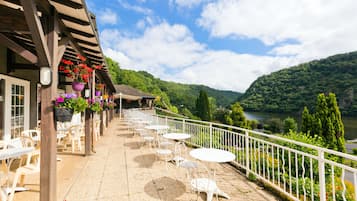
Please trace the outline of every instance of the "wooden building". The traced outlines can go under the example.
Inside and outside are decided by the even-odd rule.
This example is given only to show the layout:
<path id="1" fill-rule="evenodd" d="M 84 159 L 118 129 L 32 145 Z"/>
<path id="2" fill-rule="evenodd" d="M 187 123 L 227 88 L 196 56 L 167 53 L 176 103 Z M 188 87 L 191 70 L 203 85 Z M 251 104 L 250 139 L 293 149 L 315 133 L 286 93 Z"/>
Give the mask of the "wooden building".
<path id="1" fill-rule="evenodd" d="M 102 70 L 95 71 L 95 80 L 106 85 L 106 94 L 113 95 L 115 89 L 107 70 L 104 56 L 99 42 L 95 16 L 88 11 L 84 0 L 0 0 L 0 136 L 2 140 L 8 140 L 22 130 L 30 129 L 36 126 L 40 115 L 41 117 L 41 162 L 40 185 L 40 201 L 56 201 L 56 134 L 54 118 L 53 105 L 55 98 L 58 94 L 58 88 L 68 92 L 71 81 L 58 74 L 58 68 L 62 58 L 74 61 L 79 60 L 78 55 L 84 56 L 93 65 L 99 65 L 103 66 Z M 88 88 L 93 89 L 91 93 L 94 97 L 94 83 L 89 83 Z M 90 130 L 89 124 L 86 133 L 86 140 Z M 86 153 L 90 152 L 90 148 L 86 146 Z M 85 146 L 90 145 L 90 140 L 88 139 Z M 90 122 L 87 115 L 86 124 Z M 38 107 L 41 102 L 41 108 Z"/>

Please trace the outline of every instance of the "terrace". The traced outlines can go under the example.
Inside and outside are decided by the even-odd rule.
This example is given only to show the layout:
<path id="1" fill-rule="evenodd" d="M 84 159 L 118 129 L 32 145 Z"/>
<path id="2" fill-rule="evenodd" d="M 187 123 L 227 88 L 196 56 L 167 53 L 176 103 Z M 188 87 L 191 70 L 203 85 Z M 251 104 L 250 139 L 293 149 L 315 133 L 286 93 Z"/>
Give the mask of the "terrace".
<path id="1" fill-rule="evenodd" d="M 188 180 L 186 176 L 186 171 L 182 168 L 177 167 L 172 163 L 168 163 L 168 169 L 166 169 L 164 162 L 155 159 L 155 149 L 147 146 L 141 146 L 142 139 L 137 135 L 133 135 L 131 131 L 128 131 L 127 123 L 118 119 L 114 119 L 96 146 L 96 153 L 88 157 L 69 155 L 59 155 L 63 160 L 58 162 L 57 183 L 58 188 L 57 199 L 69 201 L 110 200 L 165 200 L 169 201 L 178 200 L 196 200 L 197 194 L 191 190 Z M 231 200 L 253 200 L 257 201 L 272 200 L 277 200 L 274 196 L 253 182 L 248 181 L 246 177 L 237 171 L 236 168 L 228 164 L 217 165 L 217 172 L 216 176 L 219 187 L 231 196 Z M 21 192 L 15 193 L 15 201 L 31 201 L 39 200 L 39 174 L 26 178 L 25 187 L 30 188 L 30 191 Z M 205 194 L 201 194 L 197 200 L 205 200 Z M 225 200 L 225 198 L 219 198 L 219 200 Z"/>

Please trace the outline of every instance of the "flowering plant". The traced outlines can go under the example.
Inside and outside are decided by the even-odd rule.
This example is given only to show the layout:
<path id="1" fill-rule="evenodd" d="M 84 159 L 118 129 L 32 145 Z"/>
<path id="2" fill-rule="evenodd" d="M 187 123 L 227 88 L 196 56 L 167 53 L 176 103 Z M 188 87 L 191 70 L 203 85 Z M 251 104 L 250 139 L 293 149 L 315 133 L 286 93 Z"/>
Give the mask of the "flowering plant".
<path id="1" fill-rule="evenodd" d="M 74 79 L 74 81 L 83 82 L 88 82 L 92 74 L 94 69 L 102 69 L 102 66 L 98 65 L 94 66 L 88 66 L 86 58 L 80 55 L 77 55 L 78 60 L 79 59 L 76 63 L 72 61 L 64 59 L 61 60 L 61 64 L 59 67 L 59 72 L 65 73 L 66 77 L 68 77 Z"/>
<path id="2" fill-rule="evenodd" d="M 88 109 L 88 104 L 86 100 L 85 99 L 81 97 L 77 97 L 77 95 L 75 94 L 63 94 L 56 98 L 55 104 L 55 108 L 65 108 L 70 109 L 74 111 L 74 113 L 77 113 L 84 112 L 87 107 Z"/>
<path id="3" fill-rule="evenodd" d="M 95 88 L 98 90 L 104 89 L 104 87 L 105 85 L 100 83 L 98 84 L 96 84 Z"/>
<path id="4" fill-rule="evenodd" d="M 102 110 L 103 110 L 103 109 L 102 105 L 100 101 L 91 100 L 87 100 L 89 101 L 89 108 L 92 109 L 90 110 L 94 112 L 98 112 Z"/>

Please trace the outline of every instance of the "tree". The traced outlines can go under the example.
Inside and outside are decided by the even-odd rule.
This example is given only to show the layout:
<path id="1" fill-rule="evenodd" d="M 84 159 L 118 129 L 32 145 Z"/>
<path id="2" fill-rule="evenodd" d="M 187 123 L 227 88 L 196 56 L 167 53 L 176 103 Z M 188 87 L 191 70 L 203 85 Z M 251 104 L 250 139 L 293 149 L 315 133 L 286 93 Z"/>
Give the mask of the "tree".
<path id="1" fill-rule="evenodd" d="M 196 108 L 197 116 L 201 118 L 202 120 L 206 121 L 210 121 L 211 119 L 211 114 L 210 110 L 209 101 L 207 94 L 205 91 L 201 90 L 198 97 L 196 101 Z"/>
<path id="2" fill-rule="evenodd" d="M 297 124 L 294 118 L 289 117 L 285 119 L 284 118 L 283 125 L 283 130 L 285 134 L 286 132 L 286 134 L 290 132 L 291 131 L 296 132 L 297 130 Z"/>
<path id="3" fill-rule="evenodd" d="M 273 133 L 280 133 L 282 129 L 282 122 L 280 118 L 271 118 L 266 121 L 266 126 L 265 124 L 264 129 L 269 130 Z"/>
<path id="4" fill-rule="evenodd" d="M 232 105 L 231 106 L 231 113 L 228 115 L 227 115 L 225 119 L 227 124 L 232 125 L 243 128 L 247 128 L 248 126 L 248 124 L 246 118 L 244 114 L 243 108 L 241 106 L 239 102 L 237 102 Z"/>
<path id="5" fill-rule="evenodd" d="M 119 82 L 119 73 L 120 75 L 119 70 L 120 68 L 118 63 L 112 60 L 111 58 L 107 57 L 105 58 L 108 65 L 110 75 L 114 84 L 118 84 Z"/>
<path id="6" fill-rule="evenodd" d="M 305 106 L 302 116 L 302 122 L 301 131 L 304 133 L 309 133 L 312 135 L 317 135 L 323 137 L 327 144 L 328 148 L 344 152 L 346 151 L 344 137 L 344 126 L 342 120 L 340 111 L 337 102 L 335 94 L 331 93 L 327 96 L 321 93 L 317 98 L 317 102 L 315 112 L 314 114 L 310 114 Z"/>

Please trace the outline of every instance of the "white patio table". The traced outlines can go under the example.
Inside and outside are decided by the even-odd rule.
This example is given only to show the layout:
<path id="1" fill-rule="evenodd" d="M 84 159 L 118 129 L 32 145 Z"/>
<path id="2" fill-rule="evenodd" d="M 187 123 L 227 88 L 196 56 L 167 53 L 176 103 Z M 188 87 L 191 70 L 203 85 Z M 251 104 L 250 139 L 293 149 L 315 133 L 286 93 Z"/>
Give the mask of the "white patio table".
<path id="1" fill-rule="evenodd" d="M 5 148 L 0 150 L 0 160 L 4 162 L 7 167 L 7 171 L 5 174 L 8 180 L 8 174 L 10 171 L 10 167 L 13 160 L 14 159 L 26 154 L 28 154 L 33 151 L 34 151 L 34 148 L 32 147 L 25 147 L 21 148 Z M 9 187 L 5 187 L 5 188 L 0 187 L 0 196 L 1 200 L 7 200 L 8 194 L 9 190 L 10 191 Z M 17 191 L 19 191 L 28 190 L 21 187 L 16 190 Z M 4 144 L 4 146 L 8 146 L 6 145 Z"/>
<path id="2" fill-rule="evenodd" d="M 218 149 L 210 148 L 197 148 L 199 149 L 194 149 L 190 151 L 190 156 L 191 156 L 196 159 L 207 162 L 216 163 L 223 163 L 232 161 L 235 159 L 235 155 L 232 153 L 228 151 Z M 228 199 L 230 198 L 228 195 L 219 189 L 215 192 L 214 193 L 219 195 Z M 211 201 L 212 199 L 212 197 L 207 196 L 207 201 Z M 213 174 L 214 176 L 215 178 L 215 169 Z"/>
<path id="3" fill-rule="evenodd" d="M 185 160 L 182 156 L 181 151 L 182 153 L 182 148 L 186 147 L 185 146 L 184 140 L 191 138 L 191 135 L 184 133 L 168 133 L 163 135 L 164 138 L 177 141 L 175 144 L 175 146 L 174 151 L 175 155 L 173 159 L 176 163 L 177 167 L 179 164 L 179 162 Z"/>
<path id="4" fill-rule="evenodd" d="M 151 125 L 143 127 L 146 129 L 153 130 L 154 130 L 158 132 L 160 131 L 169 129 L 169 126 L 165 125 Z"/>

